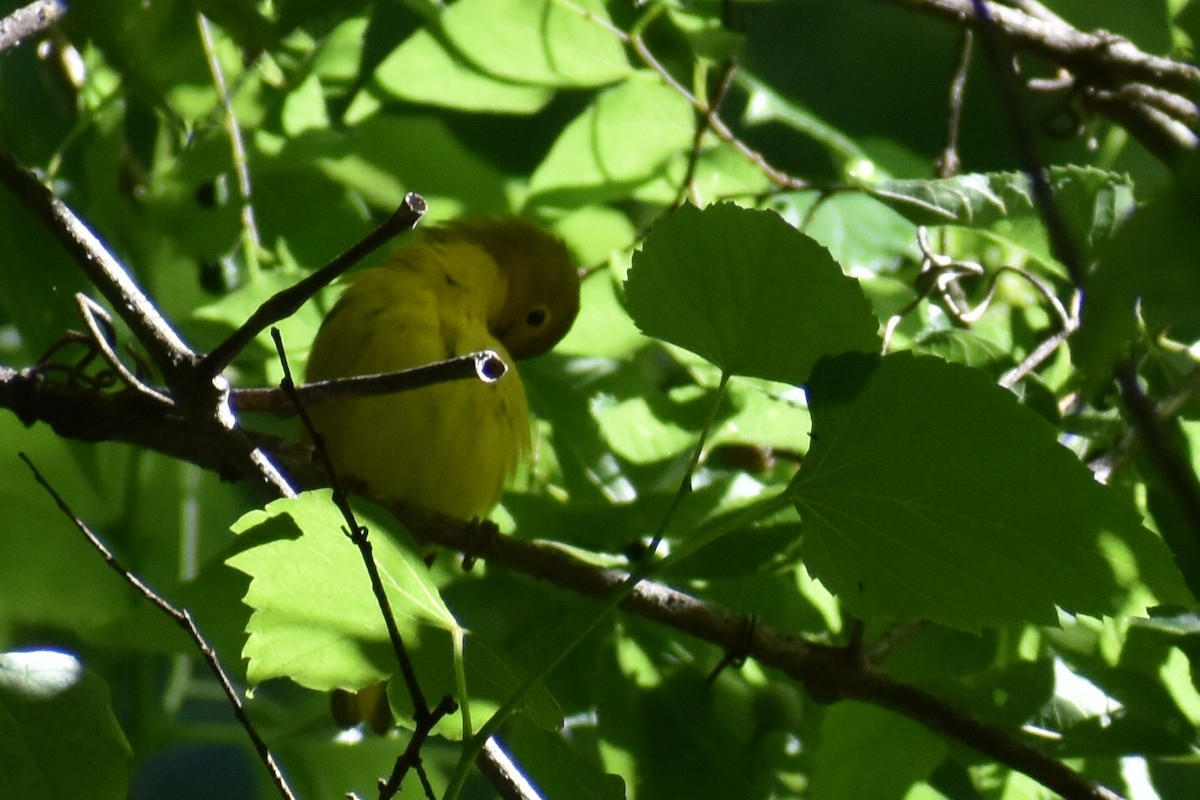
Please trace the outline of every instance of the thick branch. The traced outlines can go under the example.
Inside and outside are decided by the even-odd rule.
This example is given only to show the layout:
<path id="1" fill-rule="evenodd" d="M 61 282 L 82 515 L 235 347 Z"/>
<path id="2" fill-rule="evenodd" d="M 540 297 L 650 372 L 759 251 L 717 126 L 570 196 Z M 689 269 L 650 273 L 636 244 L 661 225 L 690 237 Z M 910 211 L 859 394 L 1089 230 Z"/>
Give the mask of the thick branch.
<path id="1" fill-rule="evenodd" d="M 760 623 L 747 647 L 745 616 L 703 601 L 662 584 L 642 580 L 620 605 L 624 610 L 731 651 L 741 652 L 802 682 L 817 700 L 858 699 L 892 709 L 1026 774 L 1067 798 L 1112 799 L 1112 794 L 1001 729 L 978 720 L 934 696 L 897 681 L 861 662 L 849 650 L 809 642 L 786 631 Z M 245 460 L 227 461 L 221 456 L 228 448 L 199 437 L 186 421 L 171 414 L 171 407 L 149 401 L 146 395 L 133 392 L 103 394 L 48 383 L 34 370 L 16 371 L 0 367 L 0 404 L 13 409 L 28 425 L 36 418 L 48 422 L 63 436 L 95 441 L 108 438 L 143 446 L 220 471 L 226 478 L 259 478 L 252 465 Z M 556 547 L 499 535 L 493 528 L 456 520 L 411 506 L 392 506 L 393 512 L 419 540 L 462 552 L 586 596 L 603 599 L 629 577 L 624 570 L 600 569 Z M 316 472 L 309 462 L 275 453 L 299 486 L 316 486 Z"/>
<path id="2" fill-rule="evenodd" d="M 889 677 L 886 673 L 861 661 L 850 649 L 809 642 L 787 631 L 761 623 L 755 626 L 753 638 L 747 643 L 745 616 L 709 603 L 664 585 L 642 580 L 619 606 L 624 610 L 711 643 L 728 652 L 738 652 L 777 669 L 804 684 L 817 701 L 829 702 L 851 698 L 891 709 L 1031 777 L 1067 798 L 1115 800 L 1118 796 L 1000 728 L 980 720 L 929 693 Z M 598 568 L 555 546 L 524 541 L 418 509 L 394 506 L 390 508 L 419 541 L 441 545 L 579 593 L 600 599 L 624 584 L 629 574 L 622 570 Z"/>
<path id="3" fill-rule="evenodd" d="M 200 441 L 169 404 L 159 401 L 151 395 L 131 390 L 112 393 L 101 393 L 89 388 L 67 385 L 49 379 L 38 367 L 18 370 L 0 366 L 0 407 L 9 408 L 27 427 L 39 422 L 47 423 L 59 436 L 88 442 L 115 441 L 127 443 L 164 453 L 216 471 L 229 478 L 237 474 L 224 467 L 211 442 Z"/>

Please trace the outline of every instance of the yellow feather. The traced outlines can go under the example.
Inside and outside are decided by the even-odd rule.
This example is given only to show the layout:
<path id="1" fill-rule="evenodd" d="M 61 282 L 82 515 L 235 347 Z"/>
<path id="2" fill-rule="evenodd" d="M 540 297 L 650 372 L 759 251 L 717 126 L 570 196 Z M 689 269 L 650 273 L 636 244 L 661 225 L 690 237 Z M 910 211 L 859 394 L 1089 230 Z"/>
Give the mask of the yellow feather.
<path id="1" fill-rule="evenodd" d="M 564 336 L 579 309 L 579 278 L 561 241 L 518 219 L 455 223 L 428 231 L 396 253 L 386 265 L 355 274 L 324 322 L 314 342 L 306 373 L 309 381 L 394 371 L 484 349 L 495 349 L 512 367 L 512 356 L 525 357 L 545 352 Z M 314 406 L 310 412 L 338 474 L 359 480 L 378 494 L 465 519 L 488 512 L 498 501 L 506 482 L 531 446 L 527 402 L 519 374 L 515 368 L 491 385 L 467 380 L 382 396 L 340 398 Z"/>

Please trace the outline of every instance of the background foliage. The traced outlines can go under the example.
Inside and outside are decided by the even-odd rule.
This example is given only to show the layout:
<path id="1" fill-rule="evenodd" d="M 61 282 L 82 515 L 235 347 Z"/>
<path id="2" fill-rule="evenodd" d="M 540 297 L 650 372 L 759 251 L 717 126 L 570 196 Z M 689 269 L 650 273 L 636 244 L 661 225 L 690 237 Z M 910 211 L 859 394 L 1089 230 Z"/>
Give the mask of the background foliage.
<path id="1" fill-rule="evenodd" d="M 1152 401 L 1168 447 L 1193 464 L 1198 178 L 1194 158 L 1166 159 L 1062 91 L 1018 94 L 1032 133 L 1022 140 L 977 40 L 958 120 L 947 101 L 962 47 L 962 30 L 909 4 L 850 0 L 631 3 L 594 0 L 333 0 L 75 0 L 62 25 L 0 60 L 0 142 L 89 222 L 197 351 L 211 350 L 264 300 L 333 257 L 416 190 L 430 202 L 428 220 L 519 212 L 562 234 L 587 272 L 580 321 L 555 352 L 521 366 L 537 421 L 538 453 L 495 515 L 503 530 L 524 540 L 555 543 L 597 566 L 624 565 L 662 535 L 657 579 L 760 624 L 864 654 L 892 678 L 923 689 L 1123 794 L 1189 798 L 1200 776 L 1197 756 L 1200 539 L 1177 474 L 1155 459 L 1112 377 L 1123 369 Z M 145 448 L 69 440 L 2 414 L 0 472 L 0 793 L 6 796 L 267 797 L 275 792 L 190 642 L 109 569 L 37 487 L 15 454 L 24 451 L 133 572 L 196 617 L 239 686 L 254 687 L 248 710 L 301 797 L 372 795 L 408 736 L 335 738 L 324 692 L 386 678 L 397 670 L 364 573 L 323 493 L 285 502 Z M 427 694 L 458 693 L 477 728 L 530 676 L 560 657 L 499 735 L 546 797 L 1047 797 L 1050 791 L 971 746 L 876 704 L 827 696 L 753 660 L 732 670 L 720 648 L 632 614 L 598 615 L 595 600 L 485 561 L 466 572 L 447 553 L 427 572 L 385 511 L 366 508 L 392 591 Z M 15 194 L 0 192 L 0 363 L 26 368 L 80 321 L 73 296 L 87 280 Z M 1046 2 L 1077 28 L 1113 30 L 1146 52 L 1187 60 L 1200 29 L 1197 2 Z M 456 779 L 462 718 L 442 723 L 422 752 L 438 795 Z M 1076 257 L 1065 255 L 1021 160 L 1021 145 L 1037 149 Z M 282 373 L 265 334 L 226 373 L 239 386 L 272 386 Z M 321 295 L 279 326 L 294 363 L 300 364 L 331 295 Z M 293 437 L 293 424 L 256 414 L 247 427 Z M 1024 55 L 1023 77 L 1054 77 L 1054 64 Z M 412 702 L 396 680 L 388 690 L 403 727 Z M 952 128 L 961 168 L 939 170 Z M 488 796 L 493 789 L 472 772 L 462 796 Z M 1082 315 L 1073 292 L 1087 278 Z"/>

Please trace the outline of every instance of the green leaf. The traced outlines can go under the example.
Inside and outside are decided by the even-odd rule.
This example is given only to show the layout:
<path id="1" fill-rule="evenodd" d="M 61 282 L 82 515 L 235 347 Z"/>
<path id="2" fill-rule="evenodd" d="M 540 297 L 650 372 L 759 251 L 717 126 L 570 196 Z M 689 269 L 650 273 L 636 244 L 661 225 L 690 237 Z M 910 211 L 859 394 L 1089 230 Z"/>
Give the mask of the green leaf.
<path id="1" fill-rule="evenodd" d="M 518 691 L 528 677 L 528 672 L 511 661 L 508 656 L 477 637 L 468 637 L 465 657 L 467 686 L 471 696 L 472 715 L 477 724 L 488 719 L 499 709 L 500 705 Z M 557 731 L 563 726 L 563 712 L 551 693 L 543 684 L 530 693 L 521 708 L 524 717 L 542 731 Z"/>
<path id="2" fill-rule="evenodd" d="M 1043 263 L 1061 272 L 1054 257 L 1026 173 L 969 173 L 945 179 L 886 181 L 874 187 L 871 193 L 916 224 L 934 226 L 950 225 L 978 230 L 995 240 L 1024 250 Z M 1073 166 L 1049 167 L 1048 177 L 1056 203 L 1069 233 L 1083 248 L 1083 257 L 1089 262 L 1098 247 L 1110 237 L 1133 203 L 1132 182 L 1128 177 L 1093 168 Z"/>
<path id="3" fill-rule="evenodd" d="M 746 34 L 733 30 L 723 17 L 724 7 L 712 4 L 687 3 L 687 9 L 666 4 L 667 14 L 675 27 L 685 38 L 698 60 L 714 64 L 722 64 L 736 59 L 744 53 L 747 38 Z"/>
<path id="4" fill-rule="evenodd" d="M 877 323 L 857 283 L 844 276 L 825 248 L 793 229 L 773 212 L 746 210 L 729 203 L 698 210 L 688 205 L 658 222 L 635 258 L 625 286 L 630 314 L 643 332 L 693 351 L 730 374 L 754 376 L 795 384 L 803 383 L 815 361 L 826 354 L 878 351 Z"/>
<path id="5" fill-rule="evenodd" d="M 654 177 L 677 151 L 690 145 L 694 130 L 693 112 L 687 101 L 655 78 L 635 76 L 616 87 L 605 91 L 564 129 L 530 179 L 530 192 L 538 203 L 579 205 L 590 202 L 601 202 L 626 196 L 632 189 Z"/>
<path id="6" fill-rule="evenodd" d="M 426 29 L 420 29 L 399 45 L 380 63 L 374 74 L 374 88 L 392 99 L 465 111 L 522 114 L 534 113 L 544 107 L 554 93 L 551 88 L 514 83 L 510 80 L 497 78 L 477 68 L 447 46 L 433 33 Z"/>
<path id="7" fill-rule="evenodd" d="M 586 87 L 603 85 L 624 78 L 630 70 L 621 42 L 609 28 L 608 13 L 601 0 L 577 0 L 569 5 L 553 0 L 460 0 L 444 11 L 440 18 L 443 31 L 457 51 L 484 71 L 501 78 L 528 84 L 562 87 Z"/>
<path id="8" fill-rule="evenodd" d="M 468 208 L 476 214 L 496 214 L 511 210 L 505 192 L 507 179 L 493 164 L 475 153 L 460 140 L 447 122 L 434 116 L 376 114 L 362 121 L 334 148 L 319 140 L 310 156 L 321 171 L 334 180 L 359 193 L 369 202 L 390 211 L 399 206 L 407 190 L 420 190 L 439 219 L 460 215 Z M 315 215 L 304 219 L 307 225 L 321 224 L 322 220 Z M 396 146 L 402 142 L 422 142 L 420 147 Z M 315 204 L 314 209 L 322 211 L 322 204 Z"/>
<path id="9" fill-rule="evenodd" d="M 930 776 L 937 765 L 947 756 L 947 746 L 940 738 L 919 723 L 877 707 L 856 702 L 842 702 L 826 710 L 821 721 L 821 735 L 815 755 L 810 790 L 811 796 L 835 800 L 871 797 L 903 797 L 913 784 Z M 864 759 L 870 757 L 870 769 L 864 769 Z"/>
<path id="10" fill-rule="evenodd" d="M 732 197 L 758 196 L 770 194 L 775 188 L 761 168 L 733 146 L 723 142 L 717 146 L 704 150 L 696 161 L 693 177 L 688 187 L 690 199 L 700 207 Z M 665 183 L 669 183 L 672 190 L 678 190 L 678 177 L 669 170 L 663 177 Z"/>
<path id="11" fill-rule="evenodd" d="M 247 548 L 227 559 L 228 564 L 253 578 L 244 601 L 254 610 L 248 626 L 249 638 L 242 654 L 249 660 L 247 678 L 253 685 L 274 677 L 288 677 L 300 685 L 319 690 L 358 689 L 391 673 L 390 654 L 387 631 L 358 549 L 342 531 L 344 522 L 326 489 L 271 503 L 263 510 L 248 513 L 234 525 L 233 530 L 247 539 Z M 419 642 L 427 627 L 451 631 L 458 625 L 443 602 L 412 542 L 400 543 L 386 527 L 360 515 L 359 523 L 369 527 L 374 556 L 402 636 L 409 645 Z"/>
<path id="12" fill-rule="evenodd" d="M 902 353 L 879 359 L 851 355 L 819 364 L 809 387 L 813 445 L 790 489 L 804 523 L 803 555 L 806 567 L 858 617 L 921 618 L 968 630 L 1011 622 L 1055 623 L 1055 605 L 1073 613 L 1104 615 L 1145 611 L 1148 589 L 1160 602 L 1190 603 L 1188 592 L 1162 540 L 1144 528 L 1131 508 L 1098 482 L 1070 451 L 1056 443 L 1052 427 L 980 372 L 932 358 Z"/>
<path id="13" fill-rule="evenodd" d="M 186 120 L 195 120 L 212 111 L 219 101 L 197 32 L 195 4 L 184 0 L 168 0 L 147 4 L 139 0 L 75 0 L 63 23 L 71 34 L 94 43 L 102 50 L 107 61 L 119 71 L 130 94 L 153 103 L 165 103 Z"/>
<path id="14" fill-rule="evenodd" d="M 1091 382 L 1105 381 L 1138 333 L 1138 315 L 1154 334 L 1177 323 L 1188 324 L 1188 339 L 1194 338 L 1195 323 L 1200 322 L 1200 273 L 1197 269 L 1196 254 L 1200 252 L 1200 159 L 1194 156 L 1184 163 L 1169 191 L 1137 212 L 1101 252 L 1101 263 L 1087 281 L 1081 328 L 1072 340 L 1072 353 Z"/>
<path id="15" fill-rule="evenodd" d="M 1011 361 L 1011 354 L 993 339 L 968 329 L 954 328 L 941 328 L 922 333 L 913 343 L 913 349 L 921 353 L 939 356 L 945 360 L 980 369 L 987 369 L 995 365 L 1007 366 Z"/>
<path id="16" fill-rule="evenodd" d="M 0 796 L 12 798 L 86 797 L 101 800 L 120 800 L 126 797 L 131 749 L 112 711 L 108 686 L 73 656 L 53 651 L 0 653 L 0 763 Z"/>
<path id="17" fill-rule="evenodd" d="M 627 796 L 625 784 L 618 776 L 604 773 L 596 759 L 588 757 L 570 745 L 569 739 L 556 731 L 550 732 L 526 724 L 520 717 L 506 725 L 504 741 L 525 773 L 536 777 L 538 787 L 543 797 L 571 798 L 575 800 L 625 800 Z"/>
<path id="18" fill-rule="evenodd" d="M 784 96 L 766 83 L 753 76 L 745 70 L 738 70 L 735 80 L 748 94 L 744 123 L 751 126 L 772 122 L 779 122 L 822 145 L 838 164 L 839 170 L 844 177 L 849 177 L 859 170 L 861 162 L 871 162 L 870 158 L 857 142 L 807 108 Z"/>
<path id="19" fill-rule="evenodd" d="M 281 111 L 281 122 L 284 133 L 291 137 L 297 137 L 308 131 L 321 131 L 330 128 L 330 122 L 325 103 L 325 93 L 318 75 L 310 74 L 302 83 L 290 92 L 284 100 Z"/>
<path id="20" fill-rule="evenodd" d="M 851 275 L 858 269 L 877 271 L 905 258 L 916 260 L 916 230 L 914 225 L 889 207 L 867 194 L 846 192 L 824 197 L 812 192 L 786 194 L 779 198 L 783 217 L 829 250 L 836 261 Z"/>

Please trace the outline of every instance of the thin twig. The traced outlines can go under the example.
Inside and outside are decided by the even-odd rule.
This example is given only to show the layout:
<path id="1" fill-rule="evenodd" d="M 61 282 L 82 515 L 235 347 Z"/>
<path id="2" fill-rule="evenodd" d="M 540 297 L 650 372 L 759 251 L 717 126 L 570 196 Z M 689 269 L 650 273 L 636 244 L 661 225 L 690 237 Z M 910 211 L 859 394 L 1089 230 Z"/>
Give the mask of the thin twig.
<path id="1" fill-rule="evenodd" d="M 1191 141 L 1194 148 L 1195 135 L 1194 129 L 1200 126 L 1200 105 L 1182 95 L 1140 83 L 1130 83 L 1112 90 L 1095 88 L 1090 90 L 1089 96 L 1122 103 L 1143 105 L 1156 109 L 1187 129 L 1193 131 Z"/>
<path id="2" fill-rule="evenodd" d="M 1081 103 L 1086 107 L 1103 114 L 1134 136 L 1148 151 L 1165 164 L 1173 165 L 1186 153 L 1196 148 L 1200 139 L 1188 125 L 1174 118 L 1159 108 L 1144 102 L 1134 101 L 1113 93 L 1095 90 L 1080 92 Z"/>
<path id="3" fill-rule="evenodd" d="M 1085 269 L 1078 245 L 1062 217 L 1062 213 L 1055 202 L 1048 176 L 1037 150 L 1035 133 L 1020 102 L 1008 41 L 1005 37 L 1009 31 L 1001 29 L 994 16 L 997 12 L 1013 10 L 992 5 L 982 0 L 971 0 L 977 30 L 981 35 L 991 68 L 1012 133 L 1021 167 L 1029 179 L 1032 196 L 1041 216 L 1054 256 L 1064 265 L 1073 284 L 1078 287 L 1082 285 Z"/>
<path id="4" fill-rule="evenodd" d="M 120 575 L 147 600 L 166 614 L 189 635 L 221 686 L 239 722 L 248 735 L 255 750 L 266 767 L 282 797 L 291 800 L 296 797 L 289 786 L 274 756 L 249 718 L 241 699 L 221 664 L 216 652 L 199 630 L 189 611 L 178 609 L 123 566 L 98 536 L 71 509 L 67 503 L 44 477 L 25 453 L 18 454 L 31 470 L 35 479 L 50 495 L 61 510 L 101 556 L 107 565 Z"/>
<path id="5" fill-rule="evenodd" d="M 298 413 L 294 398 L 298 397 L 305 407 L 332 399 L 347 396 L 368 396 L 407 391 L 436 384 L 465 379 L 473 379 L 492 384 L 506 374 L 508 367 L 499 354 L 489 349 L 430 364 L 383 374 L 358 376 L 313 382 L 294 387 L 294 395 L 279 388 L 258 388 L 234 389 L 231 398 L 232 407 L 239 412 L 260 412 L 288 418 Z"/>
<path id="6" fill-rule="evenodd" d="M 937 162 L 937 174 L 941 179 L 957 175 L 961 169 L 961 160 L 958 150 L 963 108 L 963 103 L 973 48 L 974 33 L 967 29 L 962 32 L 959 62 L 950 85 L 948 104 L 947 144 Z"/>
<path id="7" fill-rule="evenodd" d="M 394 213 L 375 229 L 319 270 L 270 298 L 254 311 L 244 324 L 200 361 L 200 373 L 215 376 L 222 372 L 257 335 L 271 325 L 290 316 L 322 288 L 400 233 L 412 229 L 427 209 L 426 201 L 418 194 L 410 192 Z"/>
<path id="8" fill-rule="evenodd" d="M 282 390 L 291 396 L 304 428 L 314 443 L 316 452 L 326 471 L 333 493 L 333 500 L 346 522 L 345 534 L 358 548 L 368 572 L 372 588 L 384 619 L 394 651 L 413 704 L 418 724 L 430 715 L 429 705 L 416 679 L 416 674 L 399 629 L 374 558 L 367 529 L 359 524 L 320 435 L 313 424 L 302 402 L 296 392 L 282 337 L 277 328 L 272 328 L 271 332 L 283 372 Z"/>
<path id="9" fill-rule="evenodd" d="M 624 42 L 632 46 L 635 52 L 645 64 L 659 75 L 661 79 L 689 102 L 697 112 L 703 114 L 707 119 L 707 124 L 717 136 L 740 152 L 743 156 L 752 163 L 773 183 L 781 188 L 800 190 L 812 188 L 809 182 L 794 177 L 770 164 L 762 153 L 753 149 L 743 141 L 731 130 L 718 113 L 708 108 L 690 91 L 680 83 L 649 49 L 640 37 L 621 34 Z"/>
<path id="10" fill-rule="evenodd" d="M 432 712 L 427 712 L 427 723 L 418 722 L 404 752 L 396 760 L 388 780 L 379 782 L 379 800 L 387 800 L 399 793 L 403 778 L 409 769 L 414 769 L 420 777 L 425 795 L 432 800 L 436 795 L 425 774 L 421 760 L 420 751 L 437 721 L 457 710 L 457 705 L 450 696 L 446 694 Z"/>
<path id="11" fill-rule="evenodd" d="M 487 740 L 475 762 L 481 773 L 489 782 L 503 800 L 541 800 L 541 796 L 504 750 L 494 737 Z"/>
<path id="12" fill-rule="evenodd" d="M 241 131 L 225 79 L 223 69 L 218 58 L 210 24 L 208 19 L 202 12 L 197 14 L 198 27 L 209 70 L 222 105 L 226 132 L 230 142 L 231 155 L 241 203 L 241 216 L 243 232 L 244 251 L 247 265 L 257 265 L 257 251 L 260 241 L 252 200 L 252 188 L 248 161 Z"/>
<path id="13" fill-rule="evenodd" d="M 1194 532 L 1200 537 L 1200 483 L 1192 466 L 1184 455 L 1168 440 L 1153 404 L 1142 390 L 1136 369 L 1127 362 L 1117 367 L 1116 378 L 1125 407 L 1141 442 L 1165 483 L 1175 495 Z"/>
<path id="14" fill-rule="evenodd" d="M 435 708 L 431 710 L 417 678 L 415 669 L 399 629 L 376 562 L 367 527 L 359 524 L 322 440 L 297 393 L 282 339 L 277 328 L 272 328 L 271 332 L 283 372 L 282 389 L 291 395 L 304 428 L 314 443 L 315 450 L 325 469 L 333 492 L 333 501 L 342 514 L 346 524 L 343 531 L 358 550 L 364 563 L 375 598 L 385 623 L 401 674 L 414 709 L 414 732 L 404 752 L 397 760 L 388 781 L 380 781 L 380 800 L 393 797 L 400 791 L 402 780 L 410 768 L 416 771 L 427 796 L 432 799 L 434 795 L 420 759 L 420 749 L 431 731 L 443 717 L 457 710 L 458 705 L 450 695 L 443 696 Z"/>
<path id="15" fill-rule="evenodd" d="M 76 294 L 76 303 L 91 336 L 91 341 L 114 374 L 128 386 L 136 391 L 153 396 L 161 401 L 169 403 L 169 398 L 141 380 L 122 363 L 105 332 L 100 330 L 98 320 L 104 323 L 108 329 L 112 331 L 112 322 L 106 310 L 85 294 Z"/>
<path id="16" fill-rule="evenodd" d="M 718 113 L 732 84 L 732 80 L 737 68 L 737 61 L 730 60 L 722 67 L 722 74 L 713 97 L 708 103 L 708 113 L 696 113 L 697 121 L 693 135 L 693 141 L 688 153 L 687 166 L 671 209 L 676 209 L 682 206 L 687 198 L 691 185 L 694 180 L 700 161 L 704 136 L 711 129 L 711 115 Z"/>
<path id="17" fill-rule="evenodd" d="M 1077 324 L 1056 331 L 1038 345 L 1021 363 L 1004 373 L 998 381 L 1000 387 L 1008 389 L 1013 387 L 1039 367 L 1068 339 L 1077 328 Z"/>

